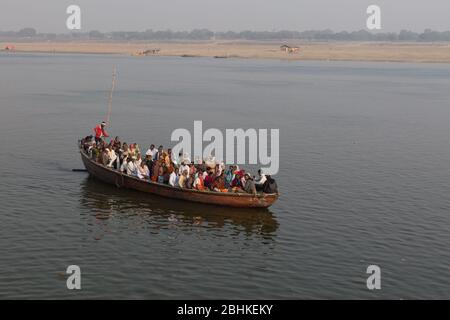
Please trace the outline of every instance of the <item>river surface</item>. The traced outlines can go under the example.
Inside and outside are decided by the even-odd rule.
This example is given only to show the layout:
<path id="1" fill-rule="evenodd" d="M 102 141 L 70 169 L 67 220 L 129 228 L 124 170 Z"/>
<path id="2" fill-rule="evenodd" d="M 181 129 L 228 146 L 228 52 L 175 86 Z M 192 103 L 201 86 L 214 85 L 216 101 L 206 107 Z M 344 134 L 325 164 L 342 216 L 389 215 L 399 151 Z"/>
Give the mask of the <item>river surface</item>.
<path id="1" fill-rule="evenodd" d="M 89 299 L 103 298 L 160 299 L 234 298 L 295 299 L 377 299 L 450 298 L 450 65 L 342 62 L 287 62 L 272 60 L 255 60 L 97 55 L 4 54 L 0 55 L 0 298 Z M 118 67 L 118 79 L 113 101 L 110 134 L 129 142 L 138 142 L 144 150 L 151 144 L 169 146 L 171 132 L 178 127 L 193 130 L 194 120 L 203 120 L 203 128 L 280 128 L 280 169 L 276 177 L 281 194 L 279 201 L 267 210 L 243 210 L 220 208 L 166 199 L 109 186 L 71 169 L 83 167 L 77 149 L 77 139 L 91 133 L 92 129 L 105 115 L 113 65 Z M 67 290 L 65 270 L 70 264 L 81 267 L 81 290 Z M 381 267 L 381 290 L 367 290 L 368 265 Z"/>

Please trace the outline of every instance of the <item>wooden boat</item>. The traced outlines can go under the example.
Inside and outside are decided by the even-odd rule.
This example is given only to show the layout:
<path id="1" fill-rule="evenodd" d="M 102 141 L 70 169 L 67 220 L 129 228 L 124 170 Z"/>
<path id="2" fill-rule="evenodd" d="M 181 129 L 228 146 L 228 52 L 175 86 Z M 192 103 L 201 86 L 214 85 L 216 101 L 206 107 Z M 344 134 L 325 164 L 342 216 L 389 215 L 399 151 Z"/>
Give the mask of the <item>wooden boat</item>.
<path id="1" fill-rule="evenodd" d="M 267 194 L 259 193 L 255 195 L 243 193 L 227 193 L 208 191 L 201 191 L 190 189 L 184 189 L 150 181 L 139 179 L 139 178 L 124 174 L 118 171 L 104 166 L 94 161 L 80 148 L 81 157 L 84 165 L 89 174 L 98 179 L 107 183 L 115 185 L 120 188 L 126 188 L 170 198 L 179 199 L 194 202 L 223 206 L 249 208 L 266 208 L 272 205 L 278 198 L 279 194 Z"/>

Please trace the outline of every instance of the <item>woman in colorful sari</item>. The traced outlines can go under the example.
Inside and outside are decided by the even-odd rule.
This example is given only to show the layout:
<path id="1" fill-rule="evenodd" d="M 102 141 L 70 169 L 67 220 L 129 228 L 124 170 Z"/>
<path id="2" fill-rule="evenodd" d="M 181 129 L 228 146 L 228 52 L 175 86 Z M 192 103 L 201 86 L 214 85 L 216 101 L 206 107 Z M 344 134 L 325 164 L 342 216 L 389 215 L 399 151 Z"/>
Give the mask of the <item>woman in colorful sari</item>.
<path id="1" fill-rule="evenodd" d="M 200 191 L 204 191 L 205 190 L 203 177 L 203 173 L 201 169 L 196 173 L 196 179 L 195 177 L 193 188 Z"/>
<path id="2" fill-rule="evenodd" d="M 164 172 L 165 174 L 164 170 L 165 166 L 164 167 L 164 162 L 163 160 L 161 161 L 157 161 L 159 162 L 158 177 L 158 183 L 164 183 Z"/>
<path id="3" fill-rule="evenodd" d="M 157 182 L 158 180 L 159 171 L 160 167 L 160 162 L 158 161 L 153 161 L 153 167 L 151 180 L 154 182 Z"/>
<path id="4" fill-rule="evenodd" d="M 233 166 L 231 164 L 229 167 L 229 170 L 226 171 L 225 176 L 225 186 L 226 188 L 230 188 L 232 182 L 234 178 L 233 170 Z"/>
<path id="5" fill-rule="evenodd" d="M 243 186 L 242 182 L 241 177 L 242 179 L 241 174 L 240 172 L 237 172 L 234 179 L 233 180 L 231 184 L 231 187 L 233 192 L 244 192 L 243 187 Z"/>
<path id="6" fill-rule="evenodd" d="M 225 180 L 223 172 L 220 176 L 216 177 L 212 185 L 212 190 L 218 192 L 228 192 L 228 188 L 225 187 Z"/>

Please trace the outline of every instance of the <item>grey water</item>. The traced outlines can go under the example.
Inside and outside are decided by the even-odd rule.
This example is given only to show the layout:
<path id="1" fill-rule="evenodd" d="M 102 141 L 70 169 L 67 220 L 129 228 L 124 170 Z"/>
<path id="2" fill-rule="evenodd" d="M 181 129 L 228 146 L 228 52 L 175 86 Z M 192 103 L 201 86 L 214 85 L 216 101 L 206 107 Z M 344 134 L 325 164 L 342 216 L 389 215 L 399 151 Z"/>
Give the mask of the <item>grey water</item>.
<path id="1" fill-rule="evenodd" d="M 450 65 L 428 64 L 254 60 L 166 57 L 134 57 L 107 55 L 3 54 L 0 62 L 0 299 L 85 299 L 195 299 L 199 298 L 306 299 L 450 299 Z M 276 177 L 281 193 L 280 200 L 267 210 L 237 210 L 170 200 L 106 185 L 72 169 L 82 167 L 76 140 L 91 133 L 93 127 L 105 117 L 113 65 L 118 68 L 118 80 L 113 99 L 110 134 L 129 142 L 137 142 L 145 150 L 151 143 L 171 146 L 170 133 L 177 128 L 193 129 L 193 120 L 202 120 L 204 128 L 280 128 L 280 169 Z M 77 264 L 81 269 L 81 290 L 68 290 L 66 286 L 66 267 Z M 381 290 L 367 290 L 368 265 L 381 267 Z"/>

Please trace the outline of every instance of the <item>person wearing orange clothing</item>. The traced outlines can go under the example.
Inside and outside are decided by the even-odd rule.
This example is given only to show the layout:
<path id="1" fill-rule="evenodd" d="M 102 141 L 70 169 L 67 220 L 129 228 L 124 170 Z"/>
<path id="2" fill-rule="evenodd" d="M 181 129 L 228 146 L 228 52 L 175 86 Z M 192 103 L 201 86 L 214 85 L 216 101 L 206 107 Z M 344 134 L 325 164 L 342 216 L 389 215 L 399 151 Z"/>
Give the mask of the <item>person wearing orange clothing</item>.
<path id="1" fill-rule="evenodd" d="M 203 177 L 203 170 L 199 170 L 199 173 L 198 171 L 197 176 L 194 182 L 194 189 L 202 191 L 206 190 L 205 189 Z"/>

